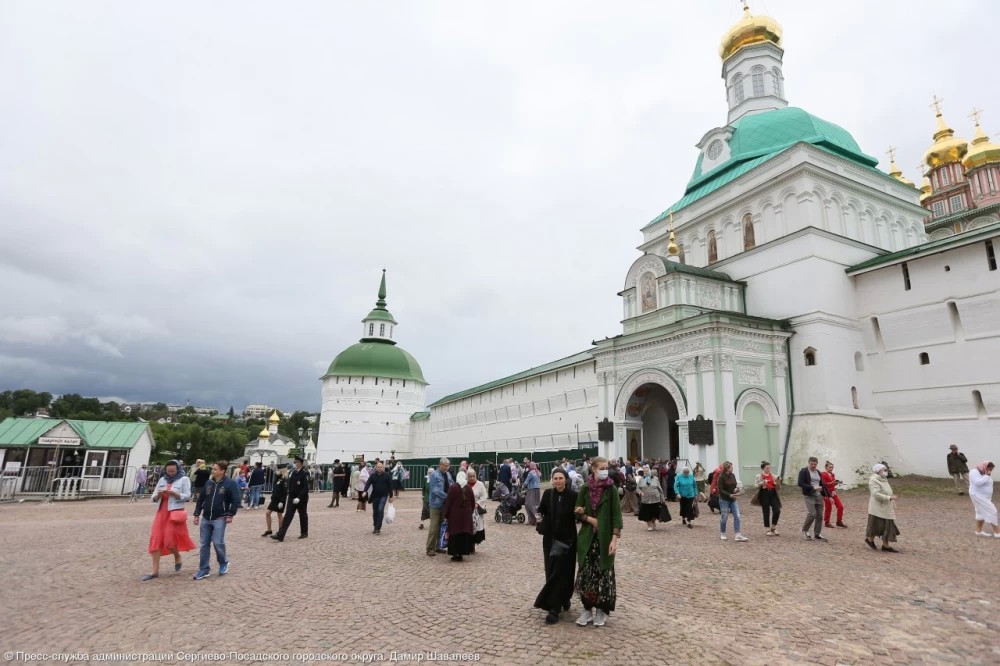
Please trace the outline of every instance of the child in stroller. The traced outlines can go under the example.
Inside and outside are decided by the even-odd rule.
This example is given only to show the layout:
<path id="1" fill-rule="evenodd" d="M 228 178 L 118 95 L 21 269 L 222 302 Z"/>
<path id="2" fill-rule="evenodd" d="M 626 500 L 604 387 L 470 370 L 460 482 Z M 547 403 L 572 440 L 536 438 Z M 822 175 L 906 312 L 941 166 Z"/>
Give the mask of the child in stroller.
<path id="1" fill-rule="evenodd" d="M 525 499 L 526 491 L 519 488 L 517 492 L 510 492 L 505 484 L 501 483 L 495 490 L 493 499 L 499 501 L 500 503 L 495 512 L 494 518 L 496 522 L 501 522 L 509 524 L 516 520 L 520 523 L 524 523 L 526 518 L 525 514 L 520 512 L 525 503 Z"/>

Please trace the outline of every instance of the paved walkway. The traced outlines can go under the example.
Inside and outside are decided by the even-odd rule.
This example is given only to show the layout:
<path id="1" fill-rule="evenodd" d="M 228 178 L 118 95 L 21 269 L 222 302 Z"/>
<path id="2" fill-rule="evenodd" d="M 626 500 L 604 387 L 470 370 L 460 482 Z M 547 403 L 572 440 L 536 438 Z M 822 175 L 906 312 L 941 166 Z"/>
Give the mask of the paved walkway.
<path id="1" fill-rule="evenodd" d="M 949 481 L 897 481 L 901 554 L 872 553 L 862 542 L 867 492 L 846 493 L 848 529 L 829 530 L 830 544 L 802 541 L 797 530 L 805 513 L 793 488 L 786 493 L 781 537 L 765 539 L 758 508 L 743 505 L 746 543 L 718 540 L 718 520 L 705 512 L 695 529 L 682 528 L 678 520 L 652 533 L 628 516 L 616 567 L 619 586 L 618 608 L 604 628 L 574 626 L 579 601 L 557 626 L 544 626 L 542 613 L 530 606 L 543 581 L 540 539 L 530 526 L 487 523 L 487 540 L 477 555 L 460 564 L 423 555 L 424 531 L 418 530 L 419 496 L 411 492 L 399 501 L 398 520 L 377 537 L 371 534 L 370 513 L 356 513 L 350 504 L 328 510 L 329 493 L 312 498 L 310 539 L 298 540 L 297 520 L 284 544 L 263 538 L 263 511 L 242 511 L 227 535 L 232 564 L 229 574 L 195 582 L 196 555 L 186 554 L 182 572 L 140 583 L 150 564 L 146 549 L 153 506 L 112 500 L 76 503 L 0 505 L 0 569 L 3 573 L 1 650 L 40 653 L 187 653 L 213 655 L 235 651 L 249 655 L 226 663 L 280 663 L 264 653 L 357 653 L 389 659 L 390 653 L 476 653 L 481 664 L 580 664 L 655 663 L 698 664 L 873 663 L 1000 664 L 1000 541 L 974 537 L 971 501 L 943 492 Z"/>

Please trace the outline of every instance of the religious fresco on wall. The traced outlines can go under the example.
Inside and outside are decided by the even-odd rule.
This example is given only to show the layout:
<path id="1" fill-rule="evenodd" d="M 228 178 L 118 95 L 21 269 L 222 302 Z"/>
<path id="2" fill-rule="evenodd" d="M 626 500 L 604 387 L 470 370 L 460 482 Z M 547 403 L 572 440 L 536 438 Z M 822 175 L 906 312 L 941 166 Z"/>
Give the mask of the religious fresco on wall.
<path id="1" fill-rule="evenodd" d="M 641 309 L 643 313 L 656 309 L 657 305 L 656 300 L 656 291 L 655 278 L 653 274 L 648 272 L 643 274 L 640 281 L 641 303 Z"/>

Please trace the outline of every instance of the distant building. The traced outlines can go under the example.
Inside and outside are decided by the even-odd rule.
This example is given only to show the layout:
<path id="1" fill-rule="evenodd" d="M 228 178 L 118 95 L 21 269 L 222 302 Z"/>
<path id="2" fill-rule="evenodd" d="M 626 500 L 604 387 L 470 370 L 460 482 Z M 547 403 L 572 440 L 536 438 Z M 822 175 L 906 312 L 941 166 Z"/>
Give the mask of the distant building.
<path id="1" fill-rule="evenodd" d="M 248 418 L 263 418 L 272 410 L 267 404 L 251 404 L 246 407 L 243 412 L 243 415 Z"/>
<path id="2" fill-rule="evenodd" d="M 277 433 L 280 420 L 276 409 L 268 419 L 268 426 L 261 430 L 257 438 L 251 441 L 245 446 L 244 457 L 249 463 L 262 462 L 264 467 L 286 464 L 291 461 L 290 451 L 294 449 L 301 449 L 304 460 L 308 464 L 316 461 L 316 446 L 312 438 L 313 430 L 300 431 L 301 442 Z"/>

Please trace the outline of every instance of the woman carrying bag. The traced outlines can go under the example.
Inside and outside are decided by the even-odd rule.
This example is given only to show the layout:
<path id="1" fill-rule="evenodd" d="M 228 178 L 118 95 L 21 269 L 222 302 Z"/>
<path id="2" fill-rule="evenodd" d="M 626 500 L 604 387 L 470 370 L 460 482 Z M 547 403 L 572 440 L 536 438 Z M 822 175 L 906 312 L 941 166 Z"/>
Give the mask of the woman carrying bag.
<path id="1" fill-rule="evenodd" d="M 613 482 L 608 475 L 608 461 L 602 457 L 595 457 L 591 463 L 591 474 L 578 494 L 575 512 L 585 524 L 578 533 L 577 554 L 579 570 L 575 586 L 585 609 L 576 622 L 581 627 L 593 622 L 594 626 L 603 626 L 616 604 L 616 585 L 614 563 L 619 538 L 623 526 L 621 504 Z"/>
<path id="2" fill-rule="evenodd" d="M 548 625 L 558 622 L 561 611 L 569 609 L 574 587 L 577 550 L 576 513 L 577 493 L 573 491 L 569 484 L 568 474 L 560 467 L 555 467 L 552 473 L 552 488 L 546 490 L 542 496 L 539 506 L 540 521 L 535 529 L 543 536 L 542 542 L 546 581 L 533 606 L 549 612 L 545 620 Z"/>
<path id="3" fill-rule="evenodd" d="M 779 536 L 777 528 L 781 510 L 781 503 L 779 495 L 780 485 L 780 477 L 775 477 L 771 471 L 771 464 L 764 460 L 761 464 L 761 474 L 757 475 L 755 479 L 756 492 L 750 502 L 751 505 L 762 507 L 764 525 L 766 529 L 766 536 Z"/>
<path id="4" fill-rule="evenodd" d="M 148 548 L 152 558 L 152 572 L 143 577 L 143 582 L 159 577 L 159 563 L 162 555 L 173 554 L 175 571 L 181 571 L 181 559 L 180 552 L 194 550 L 195 546 L 188 533 L 184 504 L 191 496 L 191 488 L 190 479 L 184 474 L 182 464 L 176 460 L 171 460 L 165 465 L 163 474 L 158 481 L 151 499 L 152 503 L 160 503 L 153 523 Z"/>
<path id="5" fill-rule="evenodd" d="M 671 517 L 660 485 L 657 471 L 653 470 L 644 478 L 641 490 L 641 502 L 638 514 L 638 520 L 647 524 L 647 531 L 654 531 L 657 521 L 666 523 L 670 521 Z"/>

